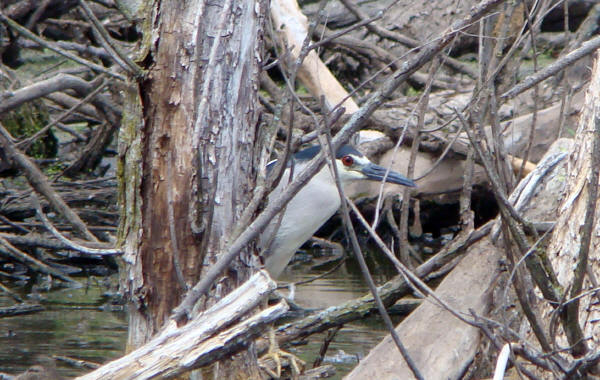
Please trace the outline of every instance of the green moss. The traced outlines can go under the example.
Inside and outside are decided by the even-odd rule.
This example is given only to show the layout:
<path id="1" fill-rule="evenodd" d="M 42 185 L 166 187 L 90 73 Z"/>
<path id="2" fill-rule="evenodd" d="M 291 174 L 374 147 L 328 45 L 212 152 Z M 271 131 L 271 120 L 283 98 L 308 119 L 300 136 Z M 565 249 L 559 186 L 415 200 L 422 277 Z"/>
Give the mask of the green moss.
<path id="1" fill-rule="evenodd" d="M 406 91 L 405 95 L 409 97 L 421 95 L 422 91 L 418 90 L 411 86 L 409 86 Z"/>
<path id="2" fill-rule="evenodd" d="M 44 173 L 45 171 L 46 175 L 51 176 L 61 173 L 65 169 L 65 165 L 64 165 L 60 163 L 56 163 L 48 166 L 44 168 Z"/>
<path id="3" fill-rule="evenodd" d="M 25 139 L 35 134 L 49 122 L 49 117 L 47 112 L 40 102 L 28 102 L 18 108 L 3 115 L 2 122 L 4 126 L 15 139 L 20 140 Z M 58 142 L 52 132 L 48 131 L 34 142 L 25 153 L 35 158 L 51 158 L 56 156 L 58 148 Z"/>
<path id="4" fill-rule="evenodd" d="M 306 96 L 310 95 L 310 93 L 306 87 L 300 83 L 298 83 L 297 86 L 296 93 L 301 96 Z"/>

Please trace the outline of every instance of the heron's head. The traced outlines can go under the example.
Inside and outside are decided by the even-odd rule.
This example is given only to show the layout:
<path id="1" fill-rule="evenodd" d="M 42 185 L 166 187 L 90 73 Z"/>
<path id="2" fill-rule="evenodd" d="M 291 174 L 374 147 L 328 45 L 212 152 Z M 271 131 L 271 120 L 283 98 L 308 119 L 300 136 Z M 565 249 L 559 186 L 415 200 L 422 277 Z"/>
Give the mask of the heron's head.
<path id="1" fill-rule="evenodd" d="M 415 182 L 400 174 L 391 170 L 388 172 L 386 168 L 373 163 L 365 156 L 350 145 L 344 145 L 336 152 L 336 163 L 342 183 L 365 180 L 380 181 L 384 180 L 390 183 L 398 184 L 410 187 L 416 187 Z"/>

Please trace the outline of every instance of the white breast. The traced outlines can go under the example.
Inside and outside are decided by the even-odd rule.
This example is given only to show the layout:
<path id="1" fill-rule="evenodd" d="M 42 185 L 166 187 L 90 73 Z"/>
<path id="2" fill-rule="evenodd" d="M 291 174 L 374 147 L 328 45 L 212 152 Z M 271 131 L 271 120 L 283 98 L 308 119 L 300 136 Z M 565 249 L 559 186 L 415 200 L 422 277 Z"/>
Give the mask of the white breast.
<path id="1" fill-rule="evenodd" d="M 336 212 L 340 205 L 340 198 L 330 173 L 329 169 L 326 165 L 311 181 L 309 186 L 303 187 L 288 204 L 279 229 L 274 240 L 265 256 L 265 267 L 273 278 L 277 278 L 302 244 L 306 241 Z M 260 240 L 260 246 L 265 245 L 273 232 L 278 217 L 276 217 L 262 234 Z M 279 193 L 288 183 L 288 174 L 286 171 L 275 193 Z"/>

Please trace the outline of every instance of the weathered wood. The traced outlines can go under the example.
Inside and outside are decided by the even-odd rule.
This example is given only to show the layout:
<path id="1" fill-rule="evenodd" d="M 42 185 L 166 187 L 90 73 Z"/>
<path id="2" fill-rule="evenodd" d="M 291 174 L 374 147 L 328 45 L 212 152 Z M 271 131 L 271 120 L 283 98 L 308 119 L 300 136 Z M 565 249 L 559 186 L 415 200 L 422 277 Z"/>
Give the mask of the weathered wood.
<path id="1" fill-rule="evenodd" d="M 594 165 L 594 141 L 599 138 L 600 130 L 600 62 L 600 53 L 596 53 L 590 85 L 587 91 L 583 110 L 575 137 L 574 147 L 569 157 L 569 168 L 566 179 L 567 183 L 566 193 L 557 210 L 558 219 L 547 252 L 547 256 L 552 264 L 562 288 L 570 291 L 565 301 L 569 300 L 575 296 L 572 292 L 574 277 L 584 275 L 583 286 L 580 291 L 576 290 L 577 294 L 585 293 L 591 289 L 598 287 L 597 280 L 600 276 L 600 238 L 597 232 L 600 227 L 600 210 L 597 199 L 593 200 L 596 204 L 595 215 L 589 215 L 594 219 L 586 221 L 586 215 L 590 207 L 588 198 L 592 190 L 591 179 L 593 170 L 599 170 Z M 595 304 L 599 301 L 597 293 L 589 292 L 579 299 L 578 311 L 572 310 L 567 311 L 572 319 L 570 323 L 579 324 L 588 352 L 597 352 L 600 346 L 600 327 L 597 322 L 600 318 L 600 311 Z M 572 341 L 573 337 L 566 339 L 564 328 L 558 331 L 557 345 L 561 347 L 572 347 L 576 342 Z M 584 251 L 589 246 L 589 256 L 584 264 L 584 272 L 578 274 L 577 267 Z M 554 310 L 548 305 L 542 305 L 540 313 L 547 318 Z M 586 228 L 591 228 L 590 240 L 586 243 L 584 237 Z M 585 346 L 579 352 L 572 352 L 576 357 L 585 353 Z M 577 306 L 577 302 L 571 300 L 569 304 Z"/>
<path id="2" fill-rule="evenodd" d="M 37 304 L 21 304 L 8 307 L 4 307 L 0 308 L 0 317 L 7 317 L 11 316 L 29 314 L 45 310 L 41 305 Z"/>
<path id="3" fill-rule="evenodd" d="M 425 302 L 405 319 L 396 329 L 411 356 L 426 379 L 453 379 L 463 372 L 475 353 L 479 340 L 479 333 L 477 329 L 462 322 L 433 302 Z M 456 309 L 467 314 L 470 308 L 479 314 L 486 314 L 489 302 L 487 291 L 495 278 L 494 272 L 498 270 L 498 263 L 501 253 L 485 238 L 470 249 L 468 254 L 437 288 L 436 294 Z M 371 351 L 347 377 L 347 379 L 364 379 L 368 377 L 379 379 L 412 379 L 413 377 L 388 336 Z"/>
<path id="4" fill-rule="evenodd" d="M 17 149 L 11 141 L 8 132 L 0 124 L 0 157 L 9 162 L 16 168 L 22 171 L 32 188 L 37 192 L 44 195 L 53 208 L 69 221 L 80 235 L 91 241 L 97 241 L 94 235 L 88 230 L 86 225 L 74 211 L 69 207 L 55 190 L 51 186 L 47 178 L 31 159 Z"/>
<path id="5" fill-rule="evenodd" d="M 326 378 L 333 376 L 336 373 L 334 365 L 324 365 L 318 367 L 307 370 L 301 375 L 299 376 L 299 380 L 314 380 Z"/>
<path id="6" fill-rule="evenodd" d="M 90 373 L 78 378 L 82 380 L 103 379 L 136 379 L 169 378 L 210 363 L 219 359 L 226 355 L 231 355 L 250 344 L 253 338 L 259 335 L 268 323 L 272 322 L 287 310 L 287 304 L 283 301 L 229 328 L 236 321 L 258 306 L 262 301 L 276 286 L 265 271 L 260 271 L 213 306 L 197 316 L 184 326 L 178 328 L 175 322 L 169 323 L 159 334 L 142 346 L 127 355 L 105 365 Z"/>
<path id="7" fill-rule="evenodd" d="M 322 95 L 329 110 L 340 103 L 345 108 L 347 113 L 353 113 L 359 108 L 344 88 L 318 56 L 315 50 L 310 50 L 298 70 L 298 77 L 315 98 L 320 99 Z M 276 31 L 278 32 L 283 43 L 283 47 L 291 52 L 291 61 L 295 61 L 301 52 L 308 34 L 308 24 L 307 19 L 300 9 L 296 0 L 273 0 L 271 4 L 271 14 Z"/>
<path id="8" fill-rule="evenodd" d="M 231 356 L 251 345 L 253 339 L 260 335 L 268 326 L 287 311 L 287 305 L 283 302 L 266 309 L 207 340 L 201 340 L 195 329 L 188 328 L 186 333 L 171 332 L 168 343 L 160 346 L 153 346 L 148 348 L 144 356 L 136 356 L 128 355 L 122 358 L 113 367 L 112 363 L 84 376 L 77 378 L 78 380 L 119 379 L 141 380 L 148 379 L 167 379 L 176 377 L 190 371 Z M 194 323 L 191 327 L 199 329 L 201 324 Z M 137 353 L 137 349 L 132 354 Z"/>
<path id="9" fill-rule="evenodd" d="M 100 249 L 89 247 L 84 246 L 74 241 L 70 240 L 57 230 L 44 213 L 40 204 L 39 200 L 35 194 L 32 194 L 31 198 L 32 198 L 38 217 L 40 218 L 44 225 L 49 231 L 55 237 L 60 241 L 65 244 L 71 249 L 84 253 L 91 255 L 117 255 L 122 253 L 121 250 L 112 248 Z"/>
<path id="10" fill-rule="evenodd" d="M 426 379 L 458 379 L 472 361 L 478 347 L 480 334 L 478 328 L 462 322 L 431 299 L 419 307 L 396 328 L 400 337 Z M 487 236 L 469 249 L 467 255 L 436 289 L 436 294 L 456 310 L 468 317 L 472 311 L 479 315 L 486 315 L 492 303 L 491 288 L 497 278 L 502 251 L 493 244 L 491 236 Z M 551 220 L 564 183 L 561 176 L 567 166 L 564 159 L 561 165 L 552 166 L 554 170 L 549 171 L 542 165 L 522 181 L 525 182 L 538 174 L 536 170 L 544 172 L 546 177 L 544 181 L 537 182 L 526 191 L 516 188 L 519 196 L 514 199 L 514 203 L 521 203 L 525 217 L 534 220 Z M 413 379 L 412 375 L 405 363 L 394 351 L 393 343 L 388 336 L 370 352 L 345 379 L 351 380 L 369 377 L 380 379 Z M 565 146 L 564 140 L 554 145 L 542 161 L 553 161 Z M 529 202 L 519 201 L 527 198 Z M 535 196 L 529 196 L 533 192 Z"/>
<path id="11" fill-rule="evenodd" d="M 53 276 L 66 282 L 77 284 L 79 283 L 58 269 L 53 268 L 41 261 L 16 248 L 6 240 L 0 236 L 0 255 L 11 258 L 22 263 L 32 270 Z"/>
<path id="12" fill-rule="evenodd" d="M 119 151 L 122 167 L 120 173 L 122 214 L 119 238 L 124 250 L 120 284 L 129 302 L 129 350 L 141 345 L 157 333 L 189 288 L 206 274 L 228 244 L 238 221 L 251 196 L 263 142 L 257 141 L 259 112 L 257 97 L 266 1 L 248 2 L 227 1 L 217 4 L 210 1 L 182 2 L 178 0 L 147 1 L 142 8 L 131 8 L 143 29 L 138 60 L 148 74 L 143 80 L 126 87 Z M 202 310 L 246 280 L 259 264 L 252 244 L 246 244 L 241 259 L 231 264 L 229 272 L 211 283 L 212 291 L 205 303 L 196 305 L 196 310 Z M 218 371 L 236 371 L 232 361 L 216 367 L 215 376 L 229 376 Z M 252 365 L 252 354 L 235 362 Z M 256 363 L 249 373 L 259 373 Z"/>
<path id="13" fill-rule="evenodd" d="M 107 214 L 113 220 L 109 224 L 116 226 L 118 215 L 115 215 L 115 206 L 117 195 L 115 181 L 103 179 L 103 183 L 97 187 L 95 186 L 86 187 L 85 183 L 70 182 L 66 184 L 54 183 L 50 186 L 57 192 L 67 205 L 73 209 L 78 208 L 78 213 L 82 219 L 92 225 L 97 223 L 97 218 L 92 217 L 98 214 L 97 209 L 100 208 L 107 209 Z M 28 218 L 34 217 L 36 213 L 33 203 L 25 192 L 12 191 L 6 195 L 5 199 L 10 200 L 0 206 L 0 214 L 14 222 L 22 221 Z M 40 201 L 45 212 L 48 212 L 50 204 L 43 197 Z M 83 205 L 90 207 L 97 206 L 93 212 L 84 208 L 79 208 Z M 62 229 L 73 229 L 69 226 L 66 226 Z M 90 226 L 89 229 L 95 228 Z"/>
<path id="14" fill-rule="evenodd" d="M 0 113 L 4 113 L 14 109 L 27 102 L 33 100 L 49 95 L 53 93 L 73 89 L 80 93 L 91 92 L 95 85 L 73 75 L 65 74 L 59 74 L 51 78 L 20 88 L 15 91 L 7 91 L 2 93 L 2 97 L 5 99 L 0 106 Z"/>
<path id="15" fill-rule="evenodd" d="M 455 192 L 461 189 L 463 180 L 465 160 L 469 146 L 469 142 L 464 132 L 458 136 L 455 141 L 452 135 L 443 138 L 447 132 L 436 131 L 431 134 L 444 140 L 444 147 L 451 143 L 450 155 L 439 162 L 441 151 L 436 150 L 432 153 L 425 151 L 417 154 L 414 178 L 418 178 L 416 193 L 425 196 Z M 554 104 L 538 111 L 535 136 L 529 162 L 526 163 L 525 174 L 529 173 L 535 166 L 531 161 L 538 162 L 544 155 L 560 133 L 561 107 L 560 101 Z M 526 150 L 533 114 L 529 113 L 501 122 L 503 144 L 506 148 L 514 170 L 518 171 L 522 161 L 519 157 Z M 442 113 L 450 118 L 448 104 L 463 107 L 468 100 L 463 94 L 451 97 L 443 94 L 432 95 L 432 106 L 429 111 L 431 120 L 436 120 L 433 116 L 434 112 Z M 405 162 L 409 159 L 410 150 L 403 146 L 396 151 L 390 150 L 381 156 L 379 163 L 383 166 L 391 165 L 391 169 L 401 173 L 405 172 Z M 583 91 L 579 91 L 573 97 L 571 107 L 565 111 L 568 117 L 565 129 L 576 122 L 577 111 L 583 108 Z M 374 183 L 355 183 L 352 191 L 357 194 L 378 194 L 380 184 Z M 481 165 L 476 165 L 473 180 L 474 184 L 484 184 L 488 182 L 487 176 Z M 400 186 L 392 184 L 384 184 L 384 195 L 397 193 Z M 409 113 L 399 108 L 389 115 L 395 115 L 400 118 L 409 117 Z M 491 139 L 491 130 L 489 126 L 484 129 Z M 430 128 L 439 127 L 436 123 L 432 121 Z M 386 118 L 387 123 L 392 122 Z"/>

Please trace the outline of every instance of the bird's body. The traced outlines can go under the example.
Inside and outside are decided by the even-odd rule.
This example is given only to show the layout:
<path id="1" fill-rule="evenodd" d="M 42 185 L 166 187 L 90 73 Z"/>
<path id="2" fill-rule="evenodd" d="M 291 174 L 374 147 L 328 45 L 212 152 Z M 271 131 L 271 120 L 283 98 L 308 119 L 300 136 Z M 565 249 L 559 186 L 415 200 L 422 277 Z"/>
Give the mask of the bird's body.
<path id="1" fill-rule="evenodd" d="M 264 248 L 273 240 L 264 254 L 265 267 L 273 278 L 277 278 L 282 272 L 302 244 L 312 237 L 315 232 L 337 211 L 341 204 L 339 193 L 329 166 L 325 165 L 289 202 L 281 219 L 281 223 L 277 226 L 279 217 L 275 218 L 260 237 L 259 246 Z M 357 180 L 383 180 L 386 169 L 372 163 L 364 156 L 348 144 L 340 148 L 336 154 L 336 164 L 345 193 L 348 185 Z M 315 146 L 304 150 L 293 156 L 293 173 L 300 173 L 308 162 L 319 152 L 319 147 Z M 414 182 L 397 173 L 389 171 L 386 181 L 407 186 L 415 186 Z M 290 164 L 272 196 L 284 190 L 289 181 L 290 169 Z"/>
<path id="2" fill-rule="evenodd" d="M 286 208 L 279 227 L 265 256 L 265 267 L 273 278 L 277 278 L 282 272 L 302 244 L 312 237 L 315 232 L 338 210 L 341 201 L 336 187 L 328 167 L 324 166 L 310 182 L 317 181 L 316 186 L 305 186 L 291 199 Z M 278 216 L 268 227 L 263 235 L 268 240 L 277 226 Z M 280 193 L 288 182 L 289 172 L 287 169 L 276 191 Z M 296 167 L 294 171 L 301 169 Z M 314 210 L 320 211 L 316 214 Z"/>

